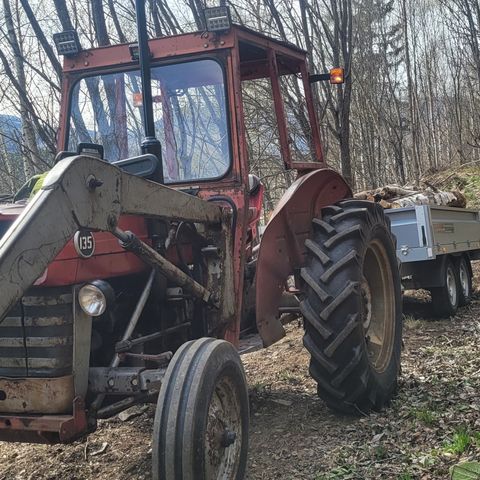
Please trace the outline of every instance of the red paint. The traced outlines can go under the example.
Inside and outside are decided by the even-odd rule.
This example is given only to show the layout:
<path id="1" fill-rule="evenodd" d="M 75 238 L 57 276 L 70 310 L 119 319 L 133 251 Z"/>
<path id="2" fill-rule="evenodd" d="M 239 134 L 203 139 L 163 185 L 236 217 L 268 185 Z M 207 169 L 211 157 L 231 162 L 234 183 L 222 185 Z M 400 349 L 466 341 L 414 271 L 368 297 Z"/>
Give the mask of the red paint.
<path id="1" fill-rule="evenodd" d="M 305 253 L 304 241 L 310 236 L 311 228 L 311 219 L 321 217 L 321 208 L 333 204 L 342 199 L 351 196 L 351 191 L 349 187 L 338 173 L 330 169 L 324 169 L 311 172 L 300 177 L 289 188 L 276 207 L 264 232 L 259 252 L 257 264 L 257 277 L 256 308 L 257 326 L 264 342 L 267 346 L 273 343 L 283 336 L 283 328 L 278 319 L 278 309 L 288 276 L 304 265 Z"/>
<path id="2" fill-rule="evenodd" d="M 18 441 L 36 443 L 69 443 L 87 433 L 88 426 L 84 402 L 79 396 L 73 400 L 73 415 L 0 415 L 0 440 L 12 442 Z"/>
<path id="3" fill-rule="evenodd" d="M 49 266 L 44 274 L 35 282 L 35 286 L 61 286 L 77 284 L 97 279 L 103 279 L 128 275 L 141 272 L 149 268 L 133 254 L 125 251 L 120 245 L 117 239 L 110 232 L 97 232 L 93 233 L 95 240 L 95 254 L 91 258 L 85 259 L 79 257 L 74 247 L 73 240 L 69 241 L 53 262 Z M 150 243 L 144 218 L 131 216 L 124 216 L 119 219 L 119 227 L 123 230 L 130 230 L 146 243 Z M 0 221 L 13 221 L 23 212 L 24 207 L 15 206 L 15 215 L 9 214 L 5 215 L 0 210 Z"/>

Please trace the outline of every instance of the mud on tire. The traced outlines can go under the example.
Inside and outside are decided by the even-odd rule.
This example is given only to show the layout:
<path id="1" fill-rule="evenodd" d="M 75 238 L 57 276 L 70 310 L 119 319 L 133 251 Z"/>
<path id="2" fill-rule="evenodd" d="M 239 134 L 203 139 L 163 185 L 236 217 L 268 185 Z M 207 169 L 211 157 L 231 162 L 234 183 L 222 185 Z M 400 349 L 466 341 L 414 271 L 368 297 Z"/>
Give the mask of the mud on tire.
<path id="1" fill-rule="evenodd" d="M 379 410 L 389 401 L 396 389 L 400 363 L 402 324 L 400 276 L 395 251 L 395 240 L 391 233 L 389 220 L 379 205 L 367 201 L 349 200 L 323 209 L 321 219 L 313 219 L 312 237 L 306 241 L 307 259 L 306 265 L 301 271 L 305 295 L 300 305 L 305 325 L 304 345 L 311 354 L 310 372 L 318 385 L 318 393 L 332 409 L 347 413 L 366 413 L 372 409 Z"/>

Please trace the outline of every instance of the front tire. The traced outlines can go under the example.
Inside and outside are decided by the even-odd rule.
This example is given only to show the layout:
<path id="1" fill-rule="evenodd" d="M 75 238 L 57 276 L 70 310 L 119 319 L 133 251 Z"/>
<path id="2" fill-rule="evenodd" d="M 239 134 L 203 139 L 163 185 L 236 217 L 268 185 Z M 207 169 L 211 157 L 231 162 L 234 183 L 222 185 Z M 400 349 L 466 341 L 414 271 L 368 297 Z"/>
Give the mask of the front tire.
<path id="1" fill-rule="evenodd" d="M 155 416 L 152 449 L 153 480 L 242 480 L 245 475 L 248 447 L 249 406 L 245 375 L 240 358 L 235 348 L 228 342 L 211 338 L 203 338 L 198 340 L 187 342 L 178 349 L 169 365 L 161 387 Z"/>
<path id="2" fill-rule="evenodd" d="M 348 200 L 322 210 L 322 219 L 313 219 L 313 237 L 306 241 L 307 255 L 306 267 L 301 270 L 305 295 L 300 305 L 305 325 L 304 345 L 311 354 L 310 373 L 318 384 L 318 393 L 332 409 L 347 413 L 366 413 L 372 409 L 379 410 L 389 401 L 396 389 L 400 365 L 401 339 L 402 331 L 401 286 L 394 241 L 388 219 L 379 205 L 367 201 Z"/>

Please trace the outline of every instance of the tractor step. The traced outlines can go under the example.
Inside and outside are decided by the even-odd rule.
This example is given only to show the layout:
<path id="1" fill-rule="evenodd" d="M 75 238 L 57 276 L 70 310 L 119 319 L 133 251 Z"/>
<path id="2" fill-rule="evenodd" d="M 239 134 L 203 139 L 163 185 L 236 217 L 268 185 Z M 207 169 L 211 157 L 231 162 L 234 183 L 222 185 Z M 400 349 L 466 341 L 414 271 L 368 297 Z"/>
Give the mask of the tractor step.
<path id="1" fill-rule="evenodd" d="M 240 355 L 254 352 L 263 348 L 263 342 L 259 334 L 257 333 L 255 334 L 250 334 L 240 339 L 238 351 Z"/>

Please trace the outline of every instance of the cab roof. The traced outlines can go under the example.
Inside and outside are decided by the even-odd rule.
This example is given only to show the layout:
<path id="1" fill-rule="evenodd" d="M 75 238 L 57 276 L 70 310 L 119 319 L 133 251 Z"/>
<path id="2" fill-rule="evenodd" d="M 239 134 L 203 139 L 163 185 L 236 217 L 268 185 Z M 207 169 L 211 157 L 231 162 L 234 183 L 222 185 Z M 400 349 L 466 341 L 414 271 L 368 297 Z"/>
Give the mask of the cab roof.
<path id="1" fill-rule="evenodd" d="M 297 65 L 306 60 L 306 51 L 291 43 L 274 38 L 240 25 L 233 25 L 227 33 L 195 32 L 149 39 L 149 48 L 152 54 L 152 61 L 199 54 L 217 53 L 223 50 L 237 48 L 239 52 L 240 62 L 244 66 L 265 63 L 268 59 L 269 52 L 275 52 L 279 61 L 280 68 L 285 67 L 280 73 L 293 73 L 298 71 Z M 68 75 L 69 73 L 99 69 L 112 69 L 122 65 L 136 65 L 139 61 L 133 58 L 132 51 L 135 47 L 134 43 L 120 44 L 83 50 L 74 57 L 64 57 L 64 73 Z M 258 77 L 251 73 L 248 78 L 257 78 L 261 76 L 259 72 Z"/>

